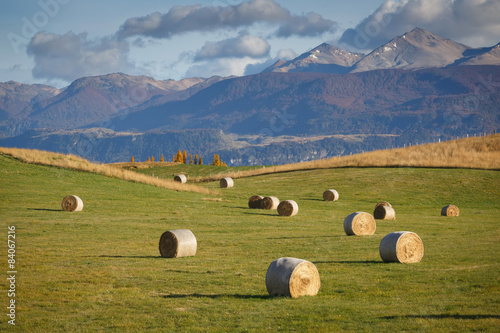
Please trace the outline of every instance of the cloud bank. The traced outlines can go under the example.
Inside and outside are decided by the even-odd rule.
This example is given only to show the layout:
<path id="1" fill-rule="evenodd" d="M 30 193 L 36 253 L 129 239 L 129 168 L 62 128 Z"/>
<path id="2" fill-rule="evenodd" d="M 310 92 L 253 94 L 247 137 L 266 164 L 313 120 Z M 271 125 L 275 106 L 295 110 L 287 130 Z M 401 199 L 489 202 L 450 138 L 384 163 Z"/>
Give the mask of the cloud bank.
<path id="1" fill-rule="evenodd" d="M 101 38 L 95 41 L 88 40 L 86 33 L 76 34 L 71 32 L 61 35 L 43 32 L 38 32 L 31 40 L 27 48 L 27 53 L 34 57 L 35 65 L 31 73 L 35 78 L 52 80 L 59 79 L 70 82 L 80 77 L 120 71 L 131 71 L 135 68 L 127 59 L 129 48 L 128 43 L 108 37 Z"/>
<path id="2" fill-rule="evenodd" d="M 347 29 L 340 38 L 339 43 L 361 50 L 371 50 L 389 41 L 393 38 L 419 27 L 444 37 L 475 47 L 493 45 L 500 41 L 500 1 L 496 0 L 402 0 L 398 2 L 393 0 L 387 0 L 373 13 L 362 21 L 353 29 Z"/>
<path id="3" fill-rule="evenodd" d="M 223 6 L 204 6 L 198 5 L 173 7 L 165 14 L 157 12 L 141 17 L 130 18 L 126 20 L 117 33 L 118 37 L 122 39 L 133 36 L 142 36 L 156 38 L 169 38 L 178 34 L 197 31 L 214 31 L 219 29 L 247 27 L 257 23 L 279 24 L 279 28 L 274 34 L 279 37 L 288 37 L 292 35 L 303 36 L 315 36 L 334 31 L 336 27 L 335 22 L 324 18 L 319 14 L 311 13 L 301 16 L 292 15 L 289 11 L 272 0 L 251 0 L 237 5 Z"/>

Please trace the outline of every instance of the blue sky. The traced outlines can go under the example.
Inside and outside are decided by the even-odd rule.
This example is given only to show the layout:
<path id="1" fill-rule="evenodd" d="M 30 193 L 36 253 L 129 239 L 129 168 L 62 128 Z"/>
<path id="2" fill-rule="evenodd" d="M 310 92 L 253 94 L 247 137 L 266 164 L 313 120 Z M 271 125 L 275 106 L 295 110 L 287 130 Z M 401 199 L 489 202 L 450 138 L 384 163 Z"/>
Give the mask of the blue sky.
<path id="1" fill-rule="evenodd" d="M 324 42 L 354 51 L 366 52 L 418 26 L 442 36 L 473 47 L 490 46 L 500 42 L 500 0 L 238 0 L 141 0 L 0 0 L 0 82 L 13 80 L 25 83 L 43 83 L 63 87 L 79 77 L 119 72 L 135 75 L 146 75 L 160 80 L 200 76 L 204 77 L 253 74 L 280 59 L 288 60 Z"/>

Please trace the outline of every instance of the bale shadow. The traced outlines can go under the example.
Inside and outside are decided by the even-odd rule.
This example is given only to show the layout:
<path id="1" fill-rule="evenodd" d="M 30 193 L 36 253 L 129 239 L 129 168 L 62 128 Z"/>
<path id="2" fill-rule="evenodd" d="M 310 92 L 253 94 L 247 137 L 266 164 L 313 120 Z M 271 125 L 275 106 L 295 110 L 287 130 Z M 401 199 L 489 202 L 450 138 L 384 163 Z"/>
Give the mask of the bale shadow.
<path id="1" fill-rule="evenodd" d="M 206 298 L 215 299 L 224 298 L 245 299 L 268 299 L 272 297 L 268 295 L 255 295 L 233 294 L 205 294 L 193 293 L 191 294 L 158 294 L 157 297 L 169 299 L 186 298 Z"/>
<path id="2" fill-rule="evenodd" d="M 160 256 L 132 256 L 114 255 L 100 255 L 96 256 L 87 256 L 85 257 L 102 258 L 115 258 L 134 259 L 170 259 L 168 258 L 164 258 Z"/>
<path id="3" fill-rule="evenodd" d="M 55 209 L 39 208 L 27 208 L 27 210 L 44 211 L 59 212 L 63 212 L 63 210 L 61 209 Z"/>
<path id="4" fill-rule="evenodd" d="M 314 264 L 386 264 L 386 263 L 382 261 L 370 260 L 357 260 L 359 261 L 351 260 L 343 260 L 339 261 L 317 261 L 315 262 L 313 261 Z"/>
<path id="5" fill-rule="evenodd" d="M 275 240 L 292 239 L 310 239 L 315 238 L 313 239 L 320 238 L 330 238 L 334 236 L 297 236 L 295 237 L 271 237 L 266 239 Z"/>
<path id="6" fill-rule="evenodd" d="M 437 315 L 407 315 L 393 316 L 389 316 L 379 317 L 382 319 L 404 319 L 409 318 L 432 319 L 449 319 L 447 318 L 456 319 L 467 319 L 471 320 L 486 319 L 500 319 L 500 315 L 471 315 L 449 314 L 439 314 Z"/>

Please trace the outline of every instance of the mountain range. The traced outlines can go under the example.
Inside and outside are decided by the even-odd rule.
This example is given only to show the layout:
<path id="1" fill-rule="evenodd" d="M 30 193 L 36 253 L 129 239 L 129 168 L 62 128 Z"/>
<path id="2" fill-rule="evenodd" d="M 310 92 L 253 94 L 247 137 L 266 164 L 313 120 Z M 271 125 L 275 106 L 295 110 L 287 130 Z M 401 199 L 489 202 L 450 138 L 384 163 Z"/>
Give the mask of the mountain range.
<path id="1" fill-rule="evenodd" d="M 500 44 L 491 47 L 471 48 L 415 27 L 411 32 L 395 38 L 366 55 L 347 51 L 325 43 L 289 61 L 279 61 L 259 74 L 240 77 L 218 77 L 160 81 L 146 76 L 132 76 L 120 73 L 80 78 L 61 90 L 45 85 L 27 85 L 11 81 L 0 84 L 0 145 L 43 149 L 62 152 L 74 152 L 97 161 L 114 162 L 126 158 L 132 151 L 138 160 L 156 152 L 171 154 L 171 149 L 199 149 L 203 154 L 220 153 L 222 158 L 235 164 L 273 164 L 299 161 L 385 147 L 406 142 L 445 139 L 468 134 L 497 131 L 500 121 L 500 81 Z"/>

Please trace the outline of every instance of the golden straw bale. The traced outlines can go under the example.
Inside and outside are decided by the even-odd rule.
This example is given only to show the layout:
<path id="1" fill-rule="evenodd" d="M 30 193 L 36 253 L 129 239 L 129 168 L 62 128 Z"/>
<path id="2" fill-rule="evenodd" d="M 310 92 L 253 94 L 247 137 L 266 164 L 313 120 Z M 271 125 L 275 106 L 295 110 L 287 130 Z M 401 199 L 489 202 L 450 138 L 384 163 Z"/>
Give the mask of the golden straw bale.
<path id="1" fill-rule="evenodd" d="M 373 235 L 376 229 L 376 225 L 374 217 L 370 214 L 365 212 L 356 212 L 347 216 L 344 221 L 344 229 L 347 235 Z"/>
<path id="2" fill-rule="evenodd" d="M 323 193 L 323 197 L 324 201 L 335 201 L 339 199 L 339 195 L 337 191 L 333 189 L 329 189 L 331 190 L 327 190 Z"/>
<path id="3" fill-rule="evenodd" d="M 82 211 L 83 207 L 83 202 L 78 196 L 74 195 L 64 197 L 61 204 L 63 210 L 71 212 Z"/>
<path id="4" fill-rule="evenodd" d="M 277 209 L 278 206 L 280 202 L 278 198 L 273 196 L 270 196 L 263 198 L 261 202 L 261 209 L 265 209 L 269 210 L 273 209 Z"/>
<path id="5" fill-rule="evenodd" d="M 220 180 L 220 187 L 223 188 L 230 188 L 234 186 L 234 182 L 232 178 L 228 177 L 226 177 Z"/>
<path id="6" fill-rule="evenodd" d="M 315 296 L 318 292 L 320 288 L 320 279 L 318 270 L 314 264 L 306 260 L 288 257 L 285 257 L 274 260 L 270 265 L 266 274 L 266 287 L 270 296 L 285 296 L 295 298 L 303 296 Z"/>
<path id="7" fill-rule="evenodd" d="M 261 207 L 261 202 L 264 197 L 259 195 L 255 195 L 249 198 L 248 204 L 249 208 L 256 209 Z"/>
<path id="8" fill-rule="evenodd" d="M 451 204 L 442 208 L 441 213 L 441 215 L 446 216 L 459 216 L 460 212 L 459 208 L 456 206 Z"/>
<path id="9" fill-rule="evenodd" d="M 384 262 L 414 263 L 418 262 L 422 259 L 424 252 L 423 242 L 417 234 L 407 231 L 401 231 L 388 234 L 382 240 L 379 247 L 380 256 Z"/>
<path id="10" fill-rule="evenodd" d="M 293 216 L 297 214 L 299 209 L 298 204 L 293 200 L 287 200 L 280 202 L 280 203 L 277 208 L 278 214 L 281 216 Z"/>
<path id="11" fill-rule="evenodd" d="M 183 184 L 187 182 L 187 179 L 185 175 L 183 174 L 178 174 L 180 175 L 175 175 L 174 180 L 174 181 L 179 182 Z"/>
<path id="12" fill-rule="evenodd" d="M 197 242 L 196 238 L 192 232 L 188 229 L 178 229 L 164 232 L 160 237 L 159 246 L 159 250 L 162 257 L 171 258 L 184 257 L 189 256 L 193 256 L 196 254 L 197 246 Z"/>
<path id="13" fill-rule="evenodd" d="M 374 210 L 374 211 L 373 215 L 375 219 L 388 220 L 395 220 L 395 211 L 392 206 L 385 205 L 381 205 L 377 204 Z"/>

